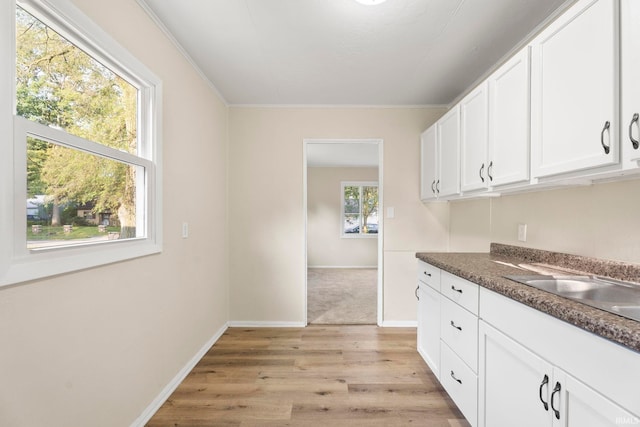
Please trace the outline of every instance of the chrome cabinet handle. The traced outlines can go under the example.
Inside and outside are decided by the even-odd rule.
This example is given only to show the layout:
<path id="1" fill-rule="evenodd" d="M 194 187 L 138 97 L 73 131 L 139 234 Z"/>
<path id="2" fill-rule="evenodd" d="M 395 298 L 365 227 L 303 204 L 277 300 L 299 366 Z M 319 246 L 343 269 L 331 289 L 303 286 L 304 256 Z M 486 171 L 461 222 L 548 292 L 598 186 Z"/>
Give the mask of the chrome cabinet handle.
<path id="1" fill-rule="evenodd" d="M 608 121 L 606 121 L 604 126 L 601 132 L 601 144 L 604 150 L 605 154 L 609 154 L 610 150 L 610 146 L 605 145 L 604 140 L 604 133 L 610 129 L 610 122 Z"/>
<path id="2" fill-rule="evenodd" d="M 436 191 L 434 187 L 436 183 L 436 180 L 434 179 L 431 185 L 431 186 L 432 191 L 435 195 Z"/>
<path id="3" fill-rule="evenodd" d="M 462 327 L 456 325 L 452 319 L 450 322 L 451 326 L 460 331 L 462 331 Z"/>
<path id="4" fill-rule="evenodd" d="M 462 384 L 462 380 L 461 380 L 457 378 L 456 378 L 455 374 L 453 370 L 450 371 L 450 376 L 457 382 L 460 384 Z"/>
<path id="5" fill-rule="evenodd" d="M 554 413 L 556 419 L 560 420 L 560 410 L 555 408 L 554 401 L 556 393 L 558 393 L 558 396 L 561 390 L 561 386 L 559 382 L 556 382 L 556 384 L 553 390 L 551 397 L 551 407 Z"/>
<path id="6" fill-rule="evenodd" d="M 440 190 L 439 186 L 440 180 L 437 180 L 435 187 L 436 187 L 436 193 L 439 194 Z"/>
<path id="7" fill-rule="evenodd" d="M 638 149 L 640 144 L 638 140 L 634 138 L 632 132 L 632 128 L 634 123 L 638 123 L 640 116 L 637 112 L 633 116 L 628 129 L 629 134 L 629 138 L 631 141 L 632 145 L 634 149 Z"/>
<path id="8" fill-rule="evenodd" d="M 419 284 L 416 288 L 414 294 L 415 292 L 415 296 L 418 301 L 420 300 L 418 292 L 419 290 Z"/>
<path id="9" fill-rule="evenodd" d="M 542 403 L 545 410 L 546 412 L 549 408 L 549 404 L 543 400 L 542 391 L 544 386 L 548 384 L 549 380 L 549 376 L 545 374 L 543 379 L 539 387 L 539 398 Z"/>
<path id="10" fill-rule="evenodd" d="M 461 289 L 456 288 L 454 285 L 451 285 L 451 288 L 452 290 L 461 294 L 463 293 L 463 290 Z"/>
<path id="11" fill-rule="evenodd" d="M 485 165 L 483 162 L 479 171 L 479 175 L 481 180 L 484 184 L 485 181 L 485 178 L 483 177 L 484 167 L 485 169 Z"/>
<path id="12" fill-rule="evenodd" d="M 487 170 L 487 174 L 488 176 L 490 181 L 493 181 L 492 170 L 493 165 L 493 161 L 491 161 L 489 165 Z"/>
<path id="13" fill-rule="evenodd" d="M 423 274 L 429 277 L 433 276 L 432 275 L 432 274 L 425 271 L 424 270 Z"/>

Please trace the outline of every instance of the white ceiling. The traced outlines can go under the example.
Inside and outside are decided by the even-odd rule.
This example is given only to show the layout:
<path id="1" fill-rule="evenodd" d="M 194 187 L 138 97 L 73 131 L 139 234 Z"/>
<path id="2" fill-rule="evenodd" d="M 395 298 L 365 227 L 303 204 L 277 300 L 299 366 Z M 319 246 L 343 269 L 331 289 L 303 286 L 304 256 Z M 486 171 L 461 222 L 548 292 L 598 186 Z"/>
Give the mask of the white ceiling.
<path id="1" fill-rule="evenodd" d="M 390 0 L 377 6 L 364 6 L 353 0 L 137 0 L 174 39 L 230 105 L 448 105 L 487 72 L 558 8 L 564 5 L 566 0 Z"/>

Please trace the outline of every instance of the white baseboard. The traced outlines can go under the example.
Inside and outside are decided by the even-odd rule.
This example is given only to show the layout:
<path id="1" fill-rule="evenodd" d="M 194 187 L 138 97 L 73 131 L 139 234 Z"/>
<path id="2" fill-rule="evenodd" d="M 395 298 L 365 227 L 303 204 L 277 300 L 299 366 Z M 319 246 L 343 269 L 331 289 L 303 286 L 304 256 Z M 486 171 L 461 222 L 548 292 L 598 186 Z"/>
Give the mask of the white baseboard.
<path id="1" fill-rule="evenodd" d="M 143 412 L 131 425 L 131 427 L 143 427 L 152 417 L 186 377 L 195 366 L 224 333 L 230 325 L 227 323 L 210 338 L 164 388 Z"/>
<path id="2" fill-rule="evenodd" d="M 294 327 L 298 328 L 307 326 L 302 322 L 294 322 L 272 321 L 231 321 L 227 323 L 229 327 L 254 327 L 259 328 L 276 327 L 280 327 L 284 328 L 289 327 Z"/>
<path id="3" fill-rule="evenodd" d="M 378 267 L 377 265 L 367 266 L 314 266 L 310 265 L 306 267 L 309 269 L 377 269 Z"/>
<path id="4" fill-rule="evenodd" d="M 417 321 L 383 321 L 380 327 L 417 327 Z"/>

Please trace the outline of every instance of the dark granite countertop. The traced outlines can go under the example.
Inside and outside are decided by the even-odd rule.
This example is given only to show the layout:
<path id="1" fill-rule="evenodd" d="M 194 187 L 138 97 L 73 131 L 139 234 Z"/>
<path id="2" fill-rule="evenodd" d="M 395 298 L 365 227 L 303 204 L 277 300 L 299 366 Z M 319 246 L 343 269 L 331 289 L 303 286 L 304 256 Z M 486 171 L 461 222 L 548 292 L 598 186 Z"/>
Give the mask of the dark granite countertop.
<path id="1" fill-rule="evenodd" d="M 629 264 L 577 256 L 491 243 L 491 253 L 417 253 L 416 257 L 432 265 L 517 301 L 633 350 L 640 352 L 640 322 L 629 319 L 504 278 L 505 275 L 536 274 L 516 267 L 520 264 L 534 265 L 543 269 L 556 267 L 570 272 L 594 274 L 627 281 L 640 282 L 640 265 Z"/>

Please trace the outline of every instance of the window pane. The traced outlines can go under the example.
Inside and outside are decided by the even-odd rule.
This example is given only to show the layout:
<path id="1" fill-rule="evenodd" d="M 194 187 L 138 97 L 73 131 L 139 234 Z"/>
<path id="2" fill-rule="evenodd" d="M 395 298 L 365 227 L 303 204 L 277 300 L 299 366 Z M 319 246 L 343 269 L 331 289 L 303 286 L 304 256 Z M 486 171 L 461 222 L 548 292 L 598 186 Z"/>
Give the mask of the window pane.
<path id="1" fill-rule="evenodd" d="M 365 222 L 363 226 L 363 232 L 369 234 L 378 233 L 378 187 L 374 186 L 363 186 L 362 191 L 363 195 L 362 212 Z"/>
<path id="2" fill-rule="evenodd" d="M 16 16 L 16 84 L 17 114 L 29 120 L 64 130 L 68 133 L 137 155 L 137 89 L 18 6 Z"/>
<path id="3" fill-rule="evenodd" d="M 363 232 L 367 234 L 377 234 L 378 232 L 378 217 L 377 213 L 370 215 L 366 218 L 365 223 L 363 227 Z"/>
<path id="4" fill-rule="evenodd" d="M 356 233 L 360 233 L 360 216 L 357 214 L 345 214 L 343 228 L 343 233 L 347 234 Z"/>
<path id="5" fill-rule="evenodd" d="M 345 213 L 349 213 L 360 214 L 360 186 L 344 186 L 344 204 L 345 202 L 344 211 Z"/>
<path id="6" fill-rule="evenodd" d="M 139 237 L 143 236 L 143 230 L 137 230 L 136 225 L 137 208 L 136 203 L 137 179 L 144 179 L 144 168 L 130 165 L 45 141 L 34 137 L 27 137 L 27 245 L 29 249 Z"/>

